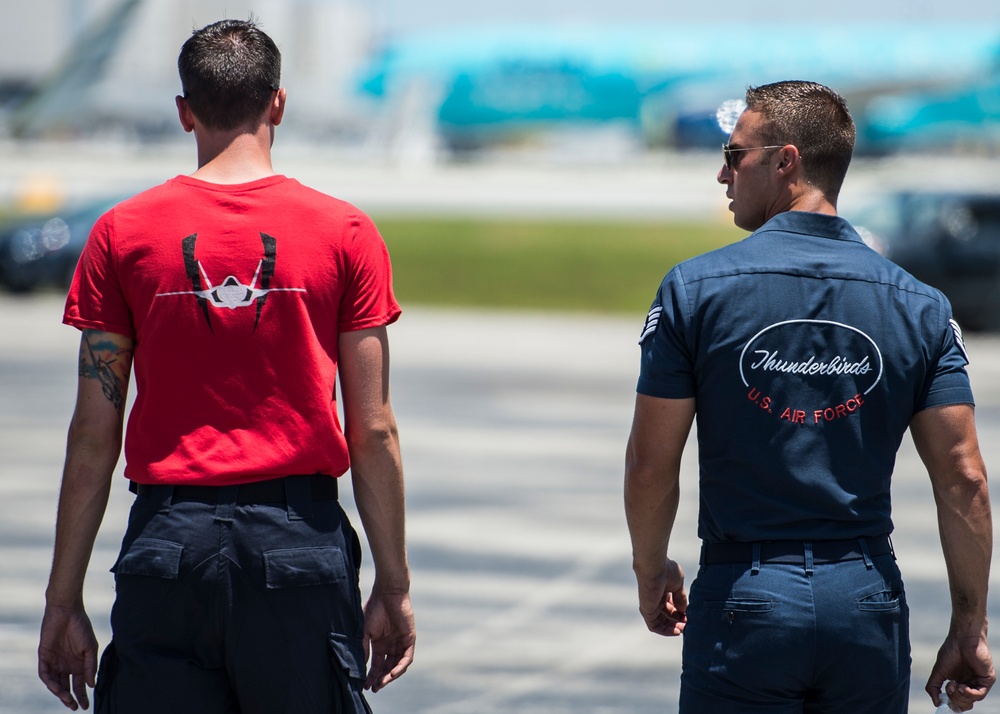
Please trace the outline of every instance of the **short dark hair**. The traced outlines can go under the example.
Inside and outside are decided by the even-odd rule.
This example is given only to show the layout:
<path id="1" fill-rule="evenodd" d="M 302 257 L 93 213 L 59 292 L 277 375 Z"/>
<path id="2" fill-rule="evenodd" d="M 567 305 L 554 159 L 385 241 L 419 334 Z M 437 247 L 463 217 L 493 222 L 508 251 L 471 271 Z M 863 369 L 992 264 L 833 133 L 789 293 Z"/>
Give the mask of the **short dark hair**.
<path id="1" fill-rule="evenodd" d="M 855 125 L 844 99 L 832 89 L 821 84 L 804 81 L 783 81 L 757 87 L 749 87 L 746 92 L 747 109 L 762 114 L 761 143 L 766 145 L 793 144 L 799 150 L 806 179 L 834 198 L 838 195 L 852 158 L 856 135 Z"/>
<path id="2" fill-rule="evenodd" d="M 236 20 L 222 20 L 195 31 L 182 47 L 178 59 L 178 68 L 184 96 L 192 112 L 207 128 L 228 131 L 244 127 L 258 120 L 272 98 L 272 91 L 278 89 L 280 81 L 281 59 L 280 52 L 271 38 L 257 27 L 253 17 L 246 21 Z"/>

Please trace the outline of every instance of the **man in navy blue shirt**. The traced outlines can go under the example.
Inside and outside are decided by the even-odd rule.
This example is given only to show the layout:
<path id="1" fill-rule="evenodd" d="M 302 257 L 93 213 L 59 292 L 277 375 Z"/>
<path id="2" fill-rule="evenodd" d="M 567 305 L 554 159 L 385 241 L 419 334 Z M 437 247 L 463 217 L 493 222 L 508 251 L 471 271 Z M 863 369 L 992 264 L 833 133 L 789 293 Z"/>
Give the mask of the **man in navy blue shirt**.
<path id="1" fill-rule="evenodd" d="M 965 347 L 946 298 L 871 250 L 836 212 L 837 198 L 852 156 L 856 129 L 843 99 L 827 87 L 809 82 L 781 82 L 747 90 L 746 107 L 732 132 L 718 180 L 725 185 L 736 225 L 753 233 L 743 241 L 677 265 L 663 280 L 641 334 L 641 369 L 633 424 L 626 455 L 625 500 L 641 613 L 652 632 L 684 636 L 680 712 L 907 712 L 910 662 L 905 593 L 891 546 L 890 480 L 897 450 L 908 427 L 932 481 L 952 599 L 951 625 L 925 689 L 938 706 L 943 683 L 953 706 L 966 711 L 985 696 L 996 678 L 986 637 L 987 588 L 992 545 L 991 514 L 984 466 L 977 440 Z M 695 417 L 699 447 L 701 564 L 688 597 L 681 566 L 668 557 L 668 543 L 677 509 L 680 456 Z"/>

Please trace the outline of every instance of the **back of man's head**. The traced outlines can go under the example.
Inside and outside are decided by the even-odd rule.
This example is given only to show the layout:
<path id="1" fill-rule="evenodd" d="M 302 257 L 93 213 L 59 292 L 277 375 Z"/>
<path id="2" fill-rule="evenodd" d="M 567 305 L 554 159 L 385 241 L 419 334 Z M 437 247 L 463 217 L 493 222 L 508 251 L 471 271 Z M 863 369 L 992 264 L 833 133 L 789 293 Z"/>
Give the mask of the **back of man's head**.
<path id="1" fill-rule="evenodd" d="M 209 130 L 230 131 L 254 125 L 260 118 L 271 100 L 273 91 L 279 88 L 281 64 L 280 52 L 271 38 L 259 29 L 252 20 L 222 20 L 196 31 L 183 45 L 178 58 L 178 67 L 184 96 L 195 117 Z"/>
<path id="2" fill-rule="evenodd" d="M 746 89 L 747 109 L 763 115 L 760 139 L 764 145 L 794 144 L 800 152 L 805 178 L 833 199 L 838 195 L 852 158 L 856 134 L 856 128 L 844 99 L 830 88 L 817 83 L 802 81 L 785 81 Z"/>

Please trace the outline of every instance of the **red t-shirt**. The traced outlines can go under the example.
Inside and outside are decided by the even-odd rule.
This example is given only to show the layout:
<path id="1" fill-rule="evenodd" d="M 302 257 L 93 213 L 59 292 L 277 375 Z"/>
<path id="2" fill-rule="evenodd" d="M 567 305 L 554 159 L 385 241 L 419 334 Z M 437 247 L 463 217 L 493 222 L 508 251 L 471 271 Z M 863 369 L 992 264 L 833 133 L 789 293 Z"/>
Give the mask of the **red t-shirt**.
<path id="1" fill-rule="evenodd" d="M 126 477 L 140 483 L 227 485 L 308 472 L 341 475 L 350 467 L 347 446 L 336 411 L 336 380 L 339 333 L 388 325 L 401 313 L 392 293 L 389 254 L 372 221 L 357 208 L 279 175 L 241 185 L 219 185 L 181 176 L 117 205 L 97 222 L 84 249 L 68 297 L 63 320 L 70 325 L 122 334 L 135 340 L 133 363 L 136 399 L 129 417 L 125 439 Z"/>

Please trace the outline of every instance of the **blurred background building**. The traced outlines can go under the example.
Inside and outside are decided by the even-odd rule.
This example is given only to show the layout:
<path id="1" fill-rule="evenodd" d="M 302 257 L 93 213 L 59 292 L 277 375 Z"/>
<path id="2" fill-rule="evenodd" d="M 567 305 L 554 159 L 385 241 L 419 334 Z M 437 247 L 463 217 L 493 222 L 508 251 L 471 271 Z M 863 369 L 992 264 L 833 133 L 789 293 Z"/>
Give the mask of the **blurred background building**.
<path id="1" fill-rule="evenodd" d="M 547 10 L 470 6 L 441 0 L 418 9 L 392 0 L 264 0 L 243 6 L 216 0 L 38 0 L 6 6 L 0 30 L 0 100 L 4 109 L 3 132 L 13 137 L 112 135 L 149 141 L 178 137 L 172 97 L 178 90 L 175 62 L 178 47 L 193 29 L 219 18 L 256 16 L 282 49 L 285 65 L 283 81 L 296 105 L 287 118 L 290 133 L 411 155 L 448 159 L 494 148 L 543 141 L 556 146 L 598 142 L 613 154 L 655 149 L 716 147 L 727 136 L 715 114 L 722 101 L 740 97 L 746 85 L 791 78 L 810 78 L 830 84 L 847 96 L 859 125 L 859 153 L 882 154 L 908 149 L 993 152 L 1000 146 L 1000 17 L 976 15 L 881 17 L 868 12 L 817 21 L 760 14 L 746 23 L 724 12 L 725 19 L 669 18 L 660 11 L 643 21 L 638 0 L 614 15 L 579 2 L 574 13 L 556 3 Z"/>

